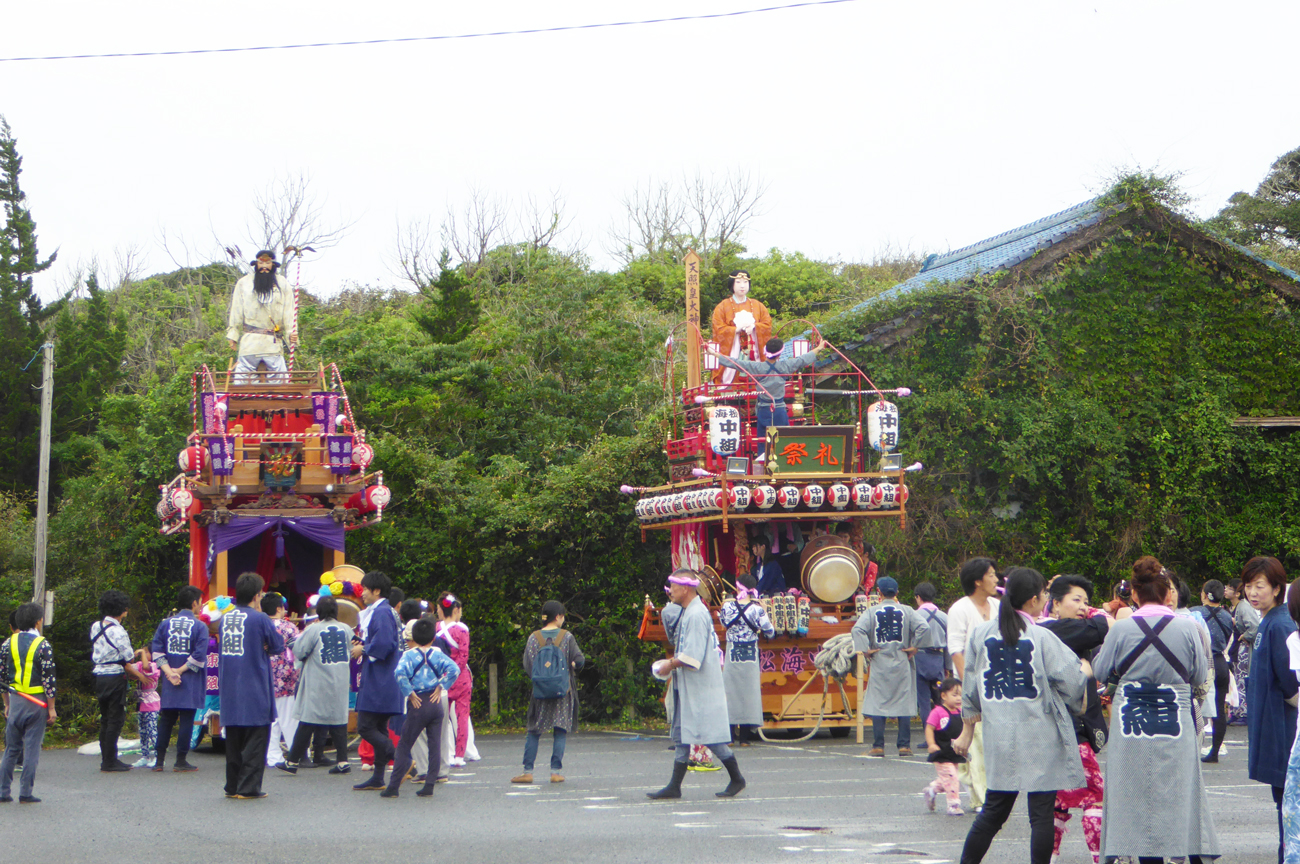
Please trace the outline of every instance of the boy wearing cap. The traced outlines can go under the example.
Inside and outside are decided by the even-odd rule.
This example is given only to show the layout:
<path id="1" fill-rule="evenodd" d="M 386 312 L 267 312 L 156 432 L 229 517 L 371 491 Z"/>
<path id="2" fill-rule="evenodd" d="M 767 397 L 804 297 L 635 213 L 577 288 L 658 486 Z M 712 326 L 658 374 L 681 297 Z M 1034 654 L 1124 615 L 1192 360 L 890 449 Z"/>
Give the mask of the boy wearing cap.
<path id="1" fill-rule="evenodd" d="M 900 756 L 910 757 L 910 719 L 917 705 L 914 657 L 929 628 L 917 613 L 897 600 L 898 582 L 888 575 L 877 581 L 883 601 L 860 616 L 852 630 L 855 649 L 864 653 L 870 668 L 867 688 L 860 711 L 873 719 L 873 745 L 868 755 L 883 758 L 885 722 L 887 717 L 896 717 L 898 724 L 898 751 Z"/>

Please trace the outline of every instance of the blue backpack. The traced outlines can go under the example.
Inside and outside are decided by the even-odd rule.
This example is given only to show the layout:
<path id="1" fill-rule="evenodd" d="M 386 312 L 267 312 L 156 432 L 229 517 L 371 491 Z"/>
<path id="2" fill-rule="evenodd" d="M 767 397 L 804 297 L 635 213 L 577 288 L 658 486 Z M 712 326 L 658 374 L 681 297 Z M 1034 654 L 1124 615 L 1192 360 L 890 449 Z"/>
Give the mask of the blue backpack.
<path id="1" fill-rule="evenodd" d="M 540 630 L 534 632 L 533 637 L 538 641 L 539 649 L 534 659 L 531 674 L 533 686 L 532 698 L 545 699 L 554 699 L 566 695 L 570 687 L 569 665 L 567 659 L 567 653 L 562 648 L 568 633 L 562 629 L 554 638 L 546 639 Z"/>

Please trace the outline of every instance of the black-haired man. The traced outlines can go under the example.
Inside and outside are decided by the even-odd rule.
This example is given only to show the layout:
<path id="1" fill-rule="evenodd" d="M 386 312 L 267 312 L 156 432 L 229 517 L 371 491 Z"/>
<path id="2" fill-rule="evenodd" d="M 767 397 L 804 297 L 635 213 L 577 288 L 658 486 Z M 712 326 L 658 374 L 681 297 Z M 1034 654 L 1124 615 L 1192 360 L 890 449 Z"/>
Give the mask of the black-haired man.
<path id="1" fill-rule="evenodd" d="M 188 585 L 178 591 L 175 614 L 160 623 L 151 642 L 151 651 L 161 670 L 159 685 L 160 703 L 156 760 L 152 771 L 163 771 L 167 747 L 174 726 L 177 730 L 177 755 L 173 771 L 186 772 L 197 769 L 187 761 L 195 712 L 203 707 L 205 699 L 205 675 L 209 636 L 207 625 L 198 619 L 202 606 L 202 592 L 197 587 Z"/>
<path id="2" fill-rule="evenodd" d="M 121 622 L 129 612 L 130 600 L 126 594 L 118 590 L 108 590 L 99 599 L 100 619 L 90 627 L 90 636 L 95 692 L 101 712 L 99 740 L 101 752 L 101 772 L 128 772 L 132 767 L 118 758 L 118 740 L 125 721 L 125 706 L 128 676 L 143 680 L 142 676 L 130 664 L 137 654 L 132 648 L 129 636 Z"/>
<path id="3" fill-rule="evenodd" d="M 395 750 L 387 734 L 388 721 L 391 717 L 402 713 L 403 698 L 396 679 L 396 668 L 402 654 L 397 621 L 386 598 L 392 586 L 389 577 L 381 571 L 370 571 L 363 576 L 361 600 L 365 606 L 358 623 L 365 637 L 362 642 L 353 644 L 351 656 L 362 663 L 361 679 L 356 702 L 358 734 L 374 748 L 374 775 L 368 780 L 354 786 L 356 791 L 380 791 L 385 788 L 384 773 Z"/>
<path id="4" fill-rule="evenodd" d="M 28 603 L 18 607 L 14 616 L 15 632 L 0 653 L 0 688 L 2 688 L 6 722 L 4 755 L 0 765 L 0 804 L 12 801 L 10 793 L 14 769 L 21 759 L 23 767 L 19 799 L 20 803 L 40 803 L 33 794 L 34 784 L 47 723 L 58 719 L 55 705 L 56 687 L 55 666 L 51 647 L 42 635 L 44 609 L 37 603 Z"/>
<path id="5" fill-rule="evenodd" d="M 265 798 L 265 793 L 261 791 L 270 727 L 275 715 L 270 657 L 285 650 L 284 640 L 271 621 L 258 607 L 265 585 L 263 578 L 255 571 L 240 574 L 235 587 L 236 606 L 222 615 L 219 640 L 220 650 L 219 683 L 221 695 L 221 721 L 226 740 L 226 796 L 239 799 Z"/>

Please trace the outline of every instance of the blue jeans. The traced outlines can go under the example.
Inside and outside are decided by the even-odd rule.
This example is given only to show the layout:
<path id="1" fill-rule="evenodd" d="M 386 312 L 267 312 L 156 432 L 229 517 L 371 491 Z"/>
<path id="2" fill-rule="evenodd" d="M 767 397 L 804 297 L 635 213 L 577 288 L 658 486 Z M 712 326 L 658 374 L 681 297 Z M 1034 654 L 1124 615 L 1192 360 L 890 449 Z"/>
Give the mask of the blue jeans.
<path id="1" fill-rule="evenodd" d="M 553 744 L 550 765 L 552 771 L 557 772 L 562 769 L 562 762 L 566 746 L 567 734 L 566 730 L 557 727 L 553 729 Z M 541 732 L 537 731 L 527 731 L 523 761 L 524 772 L 531 772 L 534 768 Z"/>
<path id="2" fill-rule="evenodd" d="M 770 426 L 785 426 L 789 425 L 788 411 L 783 400 L 778 401 L 775 406 L 760 400 L 757 407 L 756 417 L 757 421 L 757 431 L 760 441 L 757 448 L 757 455 L 763 455 L 765 451 L 766 430 Z"/>
<path id="3" fill-rule="evenodd" d="M 910 717 L 897 717 L 898 727 L 897 747 L 901 748 L 910 748 L 910 742 L 911 732 Z M 886 718 L 873 716 L 872 721 L 873 739 L 873 748 L 884 749 L 885 727 Z"/>

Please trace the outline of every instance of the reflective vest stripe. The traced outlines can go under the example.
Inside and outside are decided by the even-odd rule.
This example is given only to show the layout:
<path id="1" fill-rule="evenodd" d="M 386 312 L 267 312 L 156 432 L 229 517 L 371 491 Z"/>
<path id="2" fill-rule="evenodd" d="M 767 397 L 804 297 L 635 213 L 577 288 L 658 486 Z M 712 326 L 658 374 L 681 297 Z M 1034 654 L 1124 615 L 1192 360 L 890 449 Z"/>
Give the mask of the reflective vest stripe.
<path id="1" fill-rule="evenodd" d="M 25 661 L 20 665 L 18 638 L 18 633 L 10 639 L 12 657 L 14 665 L 14 681 L 11 687 L 19 693 L 31 695 L 44 694 L 44 687 L 40 684 L 32 686 L 34 663 L 39 646 L 44 642 L 43 637 L 38 636 L 34 638 L 29 647 Z"/>

